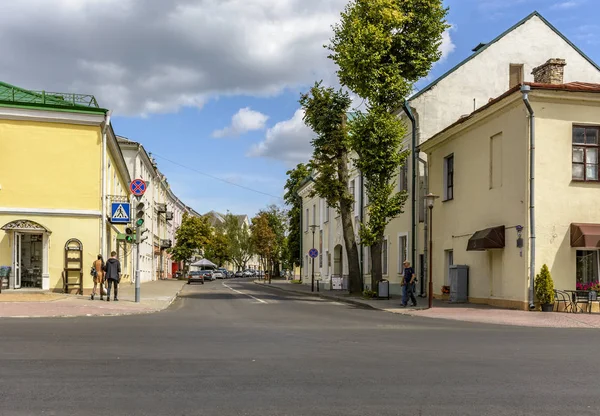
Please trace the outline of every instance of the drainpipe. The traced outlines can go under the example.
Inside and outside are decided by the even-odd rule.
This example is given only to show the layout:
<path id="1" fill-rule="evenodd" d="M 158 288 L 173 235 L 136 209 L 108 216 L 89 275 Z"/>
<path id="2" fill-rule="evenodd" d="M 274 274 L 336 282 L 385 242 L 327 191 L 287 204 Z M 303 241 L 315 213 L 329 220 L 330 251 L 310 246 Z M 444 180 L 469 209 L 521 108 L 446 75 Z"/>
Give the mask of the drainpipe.
<path id="1" fill-rule="evenodd" d="M 422 267 L 423 269 L 423 277 L 420 281 L 420 297 L 426 297 L 425 284 L 425 280 L 427 275 L 429 265 L 428 262 L 428 244 L 424 244 L 424 255 Z M 428 168 L 427 161 L 420 158 L 417 160 L 423 164 L 424 180 L 424 193 L 425 195 L 429 193 L 428 172 Z M 428 215 L 424 215 L 424 226 L 423 241 L 426 242 L 428 235 Z"/>
<path id="2" fill-rule="evenodd" d="M 363 223 L 364 221 L 364 177 L 362 171 L 360 174 L 360 210 L 359 208 L 360 214 L 360 222 Z M 361 239 L 360 241 L 359 247 L 360 249 L 360 266 L 361 280 L 363 283 L 363 291 L 364 289 L 364 248 Z"/>
<path id="3" fill-rule="evenodd" d="M 522 85 L 521 90 L 523 96 L 523 100 L 526 106 L 530 116 L 530 124 L 529 128 L 530 138 L 530 165 L 529 192 L 530 196 L 529 200 L 530 204 L 529 208 L 530 222 L 529 231 L 530 229 L 530 272 L 529 301 L 529 307 L 532 311 L 535 307 L 534 302 L 534 289 L 535 267 L 535 192 L 535 114 L 530 104 L 528 94 L 531 89 L 529 85 Z"/>
<path id="4" fill-rule="evenodd" d="M 299 238 L 299 242 L 300 260 L 299 258 L 300 264 L 300 273 L 299 278 L 302 283 L 303 276 L 302 274 L 303 268 L 303 262 L 304 258 L 303 251 L 303 215 L 303 200 L 301 196 L 300 196 L 298 192 L 294 193 L 299 200 L 300 204 L 300 219 Z"/>
<path id="5" fill-rule="evenodd" d="M 110 120 L 112 111 L 110 109 L 105 115 L 104 125 L 102 131 L 102 158 L 101 181 L 102 190 L 101 191 L 101 245 L 100 252 L 105 260 L 107 259 L 106 252 L 106 200 L 107 192 L 106 187 L 107 183 L 106 176 L 106 167 L 107 145 L 107 131 L 110 125 Z"/>
<path id="6" fill-rule="evenodd" d="M 416 126 L 416 121 L 406 100 L 403 105 L 403 110 L 411 121 L 412 129 L 411 160 L 412 173 L 411 194 L 411 264 L 413 268 L 416 267 L 416 255 L 417 251 L 416 244 L 416 210 L 417 204 L 416 200 L 417 196 L 416 185 L 416 178 L 418 169 L 417 162 L 416 145 L 417 147 Z"/>

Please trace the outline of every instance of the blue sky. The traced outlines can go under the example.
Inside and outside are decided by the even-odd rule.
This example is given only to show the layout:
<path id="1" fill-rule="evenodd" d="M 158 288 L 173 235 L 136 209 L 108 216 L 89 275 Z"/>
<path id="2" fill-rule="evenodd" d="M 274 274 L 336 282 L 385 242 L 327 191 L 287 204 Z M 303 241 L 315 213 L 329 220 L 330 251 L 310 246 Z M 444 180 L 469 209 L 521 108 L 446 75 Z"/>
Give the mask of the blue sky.
<path id="1" fill-rule="evenodd" d="M 298 101 L 299 94 L 315 81 L 321 79 L 330 84 L 335 82 L 334 69 L 322 47 L 330 35 L 330 25 L 336 21 L 346 0 L 134 0 L 24 0 L 7 4 L 9 10 L 0 17 L 0 39 L 4 39 L 4 56 L 12 57 L 0 71 L 1 80 L 27 88 L 96 94 L 102 106 L 114 109 L 113 126 L 118 134 L 140 142 L 153 154 L 176 194 L 186 203 L 201 213 L 213 210 L 252 215 L 270 203 L 280 204 L 287 170 L 310 154 L 310 134 L 301 123 Z M 436 64 L 428 78 L 433 79 L 467 57 L 478 43 L 489 41 L 536 9 L 596 62 L 600 61 L 600 14 L 597 0 L 446 0 L 451 28 L 444 40 L 442 60 Z M 202 173 L 218 177 L 241 187 L 210 178 Z"/>

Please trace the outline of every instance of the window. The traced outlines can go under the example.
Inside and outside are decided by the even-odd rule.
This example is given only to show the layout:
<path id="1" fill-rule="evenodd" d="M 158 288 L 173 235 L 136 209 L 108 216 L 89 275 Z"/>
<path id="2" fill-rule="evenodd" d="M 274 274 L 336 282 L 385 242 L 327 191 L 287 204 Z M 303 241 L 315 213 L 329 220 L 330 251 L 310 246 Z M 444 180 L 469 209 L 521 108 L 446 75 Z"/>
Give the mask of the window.
<path id="1" fill-rule="evenodd" d="M 599 280 L 598 271 L 598 262 L 599 258 L 597 250 L 589 251 L 584 251 L 578 250 L 576 253 L 576 280 L 577 284 L 585 285 L 586 284 L 596 282 Z"/>
<path id="2" fill-rule="evenodd" d="M 398 273 L 403 274 L 404 272 L 404 266 L 403 264 L 405 260 L 406 262 L 407 256 L 407 235 L 403 235 L 398 237 Z"/>
<path id="3" fill-rule="evenodd" d="M 307 276 L 308 276 L 308 255 L 305 255 L 304 268 L 304 275 Z"/>
<path id="4" fill-rule="evenodd" d="M 316 204 L 313 204 L 313 212 L 312 221 L 312 225 L 316 225 Z"/>
<path id="5" fill-rule="evenodd" d="M 449 268 L 454 264 L 453 257 L 453 250 L 445 250 L 445 285 L 449 285 Z"/>
<path id="6" fill-rule="evenodd" d="M 387 276 L 388 272 L 388 243 L 387 239 L 384 239 L 382 243 L 382 274 Z"/>
<path id="7" fill-rule="evenodd" d="M 322 268 L 323 266 L 323 252 L 322 254 L 323 248 L 323 230 L 320 230 L 319 237 L 319 267 Z"/>
<path id="8" fill-rule="evenodd" d="M 330 208 L 328 204 L 325 204 L 325 222 L 329 222 L 330 218 Z"/>
<path id="9" fill-rule="evenodd" d="M 453 154 L 444 158 L 444 200 L 452 200 L 453 196 L 454 168 L 454 159 Z"/>
<path id="10" fill-rule="evenodd" d="M 598 181 L 598 149 L 599 151 L 598 140 L 599 132 L 600 128 L 596 127 L 590 127 L 574 126 L 572 140 L 573 144 L 572 163 L 572 179 L 582 181 Z"/>
<path id="11" fill-rule="evenodd" d="M 509 79 L 509 88 L 512 88 L 519 84 L 523 83 L 523 64 L 510 64 L 509 71 L 510 72 Z"/>
<path id="12" fill-rule="evenodd" d="M 306 211 L 306 215 L 305 228 L 305 232 L 308 232 L 309 226 L 309 210 L 307 207 Z"/>
<path id="13" fill-rule="evenodd" d="M 490 189 L 499 188 L 502 186 L 502 133 L 500 133 L 495 135 L 490 138 Z"/>
<path id="14" fill-rule="evenodd" d="M 400 192 L 404 191 L 408 191 L 408 166 L 406 162 L 405 163 L 405 164 L 400 167 L 400 170 L 398 184 L 399 189 L 397 190 Z"/>
<path id="15" fill-rule="evenodd" d="M 350 183 L 349 189 L 350 193 L 352 196 L 356 204 L 356 202 L 355 185 L 355 180 L 352 180 Z M 355 204 L 353 204 L 353 208 L 355 205 Z"/>

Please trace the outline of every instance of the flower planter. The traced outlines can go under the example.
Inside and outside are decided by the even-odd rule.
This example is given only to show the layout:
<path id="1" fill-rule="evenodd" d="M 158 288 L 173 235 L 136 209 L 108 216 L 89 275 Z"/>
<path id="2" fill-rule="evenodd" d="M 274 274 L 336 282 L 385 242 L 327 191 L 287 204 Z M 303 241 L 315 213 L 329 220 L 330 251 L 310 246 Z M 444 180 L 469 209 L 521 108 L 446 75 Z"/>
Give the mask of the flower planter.
<path id="1" fill-rule="evenodd" d="M 553 302 L 548 304 L 541 304 L 541 308 L 542 312 L 553 312 L 554 306 Z"/>

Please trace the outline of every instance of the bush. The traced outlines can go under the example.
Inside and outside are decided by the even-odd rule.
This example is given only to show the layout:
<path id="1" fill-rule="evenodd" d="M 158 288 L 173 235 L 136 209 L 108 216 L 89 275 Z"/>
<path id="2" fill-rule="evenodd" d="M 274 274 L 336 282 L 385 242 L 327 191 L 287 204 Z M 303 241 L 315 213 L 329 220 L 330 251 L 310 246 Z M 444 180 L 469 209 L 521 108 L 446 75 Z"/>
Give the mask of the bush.
<path id="1" fill-rule="evenodd" d="M 535 281 L 535 291 L 537 299 L 539 300 L 541 304 L 552 304 L 554 301 L 554 286 L 553 281 L 548 268 L 546 264 L 544 264 L 541 269 L 540 273 L 536 276 Z"/>
<path id="2" fill-rule="evenodd" d="M 367 289 L 363 291 L 363 297 L 368 298 L 373 298 L 377 297 L 377 292 L 375 291 L 369 290 L 371 289 Z"/>

